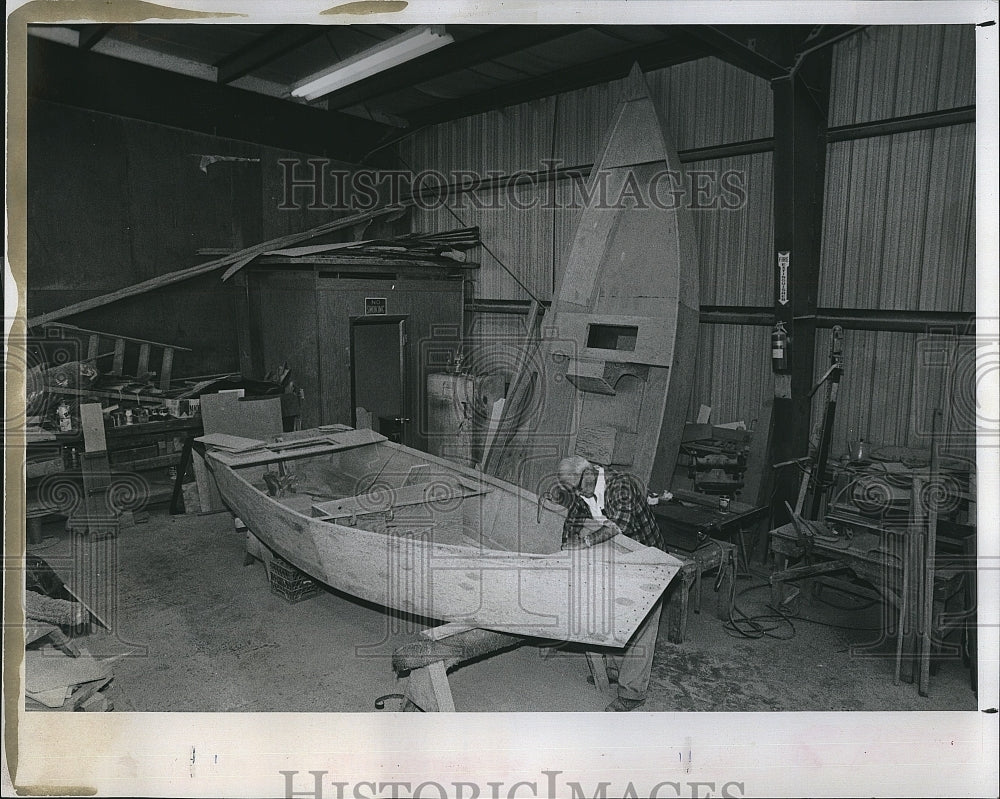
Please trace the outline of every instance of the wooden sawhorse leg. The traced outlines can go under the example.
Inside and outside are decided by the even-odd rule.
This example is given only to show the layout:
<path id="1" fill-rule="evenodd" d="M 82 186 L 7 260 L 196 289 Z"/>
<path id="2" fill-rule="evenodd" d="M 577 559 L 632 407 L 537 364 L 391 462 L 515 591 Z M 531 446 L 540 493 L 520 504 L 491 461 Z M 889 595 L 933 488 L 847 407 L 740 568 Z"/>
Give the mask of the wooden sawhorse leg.
<path id="1" fill-rule="evenodd" d="M 594 679 L 594 683 L 596 690 L 602 693 L 606 693 L 610 691 L 610 683 L 606 666 L 606 662 L 603 653 L 592 651 L 587 651 L 586 656 L 589 668 Z"/>
<path id="2" fill-rule="evenodd" d="M 468 660 L 488 655 L 520 645 L 524 639 L 518 636 L 474 628 L 455 623 L 423 632 L 432 640 L 414 642 L 397 648 L 393 654 L 393 667 L 397 674 L 409 673 L 404 690 L 405 704 L 427 712 L 439 712 L 456 711 L 447 676 L 448 669 Z"/>
<path id="3" fill-rule="evenodd" d="M 428 665 L 410 671 L 404 691 L 405 702 L 403 707 L 407 707 L 411 704 L 417 709 L 427 712 L 454 712 L 456 709 L 447 676 L 447 671 L 444 661 L 437 661 Z"/>

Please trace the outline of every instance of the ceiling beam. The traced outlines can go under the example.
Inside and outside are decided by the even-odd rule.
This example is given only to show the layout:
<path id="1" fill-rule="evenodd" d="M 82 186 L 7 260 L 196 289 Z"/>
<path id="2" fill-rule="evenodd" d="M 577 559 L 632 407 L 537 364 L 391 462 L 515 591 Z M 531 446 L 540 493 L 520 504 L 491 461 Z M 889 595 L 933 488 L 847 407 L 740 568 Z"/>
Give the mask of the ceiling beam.
<path id="1" fill-rule="evenodd" d="M 194 78 L 92 52 L 86 52 L 35 37 L 27 37 L 28 99 L 43 100 L 223 137 L 351 161 L 392 128 L 376 122 L 316 108 Z"/>
<path id="2" fill-rule="evenodd" d="M 430 80 L 569 35 L 582 29 L 586 26 L 544 25 L 505 25 L 492 27 L 489 31 L 466 38 L 394 68 L 389 69 L 326 95 L 329 108 L 346 108 Z M 461 35 L 462 27 L 458 26 L 448 31 L 457 37 Z"/>
<path id="3" fill-rule="evenodd" d="M 83 25 L 79 27 L 79 33 L 78 48 L 82 50 L 90 50 L 110 32 L 114 25 L 110 24 L 95 24 L 91 25 Z"/>
<path id="4" fill-rule="evenodd" d="M 685 32 L 702 42 L 709 48 L 712 54 L 733 65 L 767 80 L 772 80 L 786 75 L 790 66 L 788 59 L 790 53 L 786 43 L 789 32 L 783 30 L 775 31 L 765 28 L 746 27 L 739 29 L 726 26 L 693 25 L 684 27 Z"/>
<path id="5" fill-rule="evenodd" d="M 636 62 L 644 72 L 697 59 L 710 54 L 705 46 L 689 37 L 683 36 L 647 44 L 581 64 L 574 65 L 546 74 L 464 97 L 435 104 L 406 115 L 413 127 L 427 125 L 476 114 L 621 78 L 627 75 Z"/>
<path id="6" fill-rule="evenodd" d="M 215 65 L 217 69 L 217 83 L 228 84 L 273 61 L 323 34 L 327 27 L 316 25 L 292 25 L 278 27 L 260 37 L 246 46 L 219 60 Z"/>

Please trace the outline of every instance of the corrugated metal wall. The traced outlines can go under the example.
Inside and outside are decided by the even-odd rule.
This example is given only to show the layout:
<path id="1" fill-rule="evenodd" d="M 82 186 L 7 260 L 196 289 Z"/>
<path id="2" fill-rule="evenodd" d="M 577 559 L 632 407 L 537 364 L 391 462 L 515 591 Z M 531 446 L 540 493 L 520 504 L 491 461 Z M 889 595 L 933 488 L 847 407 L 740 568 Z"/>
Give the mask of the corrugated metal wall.
<path id="1" fill-rule="evenodd" d="M 819 305 L 827 307 L 975 312 L 976 272 L 974 210 L 975 184 L 975 125 L 962 125 L 833 143 L 828 148 Z M 972 26 L 870 28 L 834 47 L 830 126 L 861 123 L 975 104 L 975 44 Z M 847 331 L 844 338 L 845 373 L 837 409 L 834 452 L 844 452 L 847 440 L 863 435 L 877 445 L 926 446 L 929 414 L 923 404 L 947 402 L 940 389 L 943 376 L 929 372 L 924 363 L 929 337 L 910 333 Z M 955 365 L 957 395 L 968 397 L 975 370 L 967 369 L 968 351 L 964 346 L 940 357 Z M 816 379 L 828 368 L 829 330 L 817 338 Z M 957 449 L 966 446 L 969 436 L 957 430 L 952 442 Z M 818 423 L 822 403 L 815 404 L 814 421 Z M 971 420 L 953 418 L 953 429 Z"/>
<path id="2" fill-rule="evenodd" d="M 828 147 L 819 306 L 828 307 L 971 312 L 975 309 L 974 132 L 972 124 L 833 143 Z M 620 80 L 428 128 L 399 144 L 401 157 L 409 168 L 503 174 L 544 169 L 546 161 L 556 160 L 570 167 L 594 162 L 626 81 Z M 974 104 L 974 34 L 971 26 L 889 26 L 868 28 L 834 46 L 829 127 L 854 124 Z M 746 200 L 737 210 L 698 210 L 694 214 L 700 253 L 702 305 L 770 305 L 773 300 L 772 154 L 759 154 L 686 164 L 686 170 L 735 171 L 744 176 Z M 846 374 L 841 395 L 834 445 L 836 453 L 860 430 L 885 445 L 914 446 L 926 443 L 914 411 L 919 398 L 932 394 L 913 370 L 922 350 L 916 334 L 848 331 L 845 340 Z M 713 58 L 647 73 L 646 79 L 678 151 L 772 136 L 772 97 L 768 83 Z M 522 203 L 531 204 L 553 196 L 555 208 L 513 209 L 508 201 L 489 211 L 487 191 L 455 198 L 457 218 L 444 209 L 416 212 L 413 228 L 428 231 L 478 223 L 488 247 L 542 300 L 550 297 L 576 227 L 579 211 L 564 207 L 574 188 L 569 179 L 550 184 L 526 185 L 516 190 Z M 701 325 L 696 384 L 689 414 L 700 404 L 712 405 L 714 421 L 753 420 L 771 389 L 768 328 Z M 475 294 L 477 299 L 528 299 L 528 294 L 484 251 Z M 490 335 L 514 335 L 523 328 L 523 318 L 480 313 L 477 327 Z M 830 331 L 820 331 L 816 346 L 816 379 L 826 370 Z"/>
<path id="3" fill-rule="evenodd" d="M 421 132 L 399 145 L 403 163 L 414 170 L 433 169 L 448 175 L 461 170 L 508 175 L 520 170 L 537 172 L 554 160 L 565 166 L 589 165 L 596 160 L 627 82 L 623 79 L 440 125 Z M 686 171 L 705 171 L 716 190 L 722 173 L 735 173 L 747 198 L 736 210 L 704 209 L 693 212 L 700 249 L 702 304 L 771 303 L 771 154 L 765 153 L 687 164 Z M 413 224 L 415 230 L 440 230 L 461 225 L 480 225 L 484 242 L 538 298 L 550 300 L 580 217 L 571 199 L 576 188 L 570 178 L 551 183 L 526 184 L 515 190 L 522 204 L 543 206 L 521 211 L 507 201 L 491 211 L 489 191 L 453 198 L 454 215 L 444 208 L 416 211 Z M 677 149 L 684 150 L 771 136 L 771 91 L 766 82 L 716 59 L 704 59 L 646 74 L 647 83 Z M 754 418 L 760 406 L 761 369 L 767 368 L 767 334 L 759 330 L 744 330 L 737 326 L 702 327 L 697 388 L 692 401 L 693 413 L 701 403 L 714 406 L 716 421 Z M 475 291 L 476 299 L 527 299 L 529 295 L 483 250 Z M 510 336 L 523 329 L 523 318 L 509 319 L 497 314 L 479 314 L 477 329 Z M 498 360 L 487 352 L 480 360 Z"/>
<path id="4" fill-rule="evenodd" d="M 972 25 L 915 26 L 872 26 L 834 46 L 831 102 L 828 123 L 830 127 L 899 117 L 974 104 L 975 83 L 974 30 Z"/>

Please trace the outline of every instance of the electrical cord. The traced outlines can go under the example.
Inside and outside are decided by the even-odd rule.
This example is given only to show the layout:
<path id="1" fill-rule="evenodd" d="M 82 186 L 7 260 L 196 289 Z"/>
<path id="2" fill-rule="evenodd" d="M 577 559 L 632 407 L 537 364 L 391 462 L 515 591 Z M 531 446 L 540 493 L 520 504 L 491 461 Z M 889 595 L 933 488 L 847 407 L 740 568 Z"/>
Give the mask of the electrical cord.
<path id="1" fill-rule="evenodd" d="M 723 628 L 730 637 L 756 639 L 767 637 L 779 640 L 790 640 L 796 636 L 796 630 L 793 621 L 799 621 L 830 628 L 868 632 L 879 632 L 881 627 L 858 627 L 854 625 L 842 625 L 818 620 L 796 614 L 790 614 L 768 603 L 764 607 L 773 612 L 748 616 L 735 601 L 736 597 L 771 586 L 769 581 L 746 587 L 736 595 L 734 582 L 729 622 L 723 623 Z M 841 610 L 863 610 L 876 604 L 875 600 L 865 604 L 848 607 L 820 599 L 824 603 Z M 775 631 L 787 627 L 791 634 L 777 634 Z"/>

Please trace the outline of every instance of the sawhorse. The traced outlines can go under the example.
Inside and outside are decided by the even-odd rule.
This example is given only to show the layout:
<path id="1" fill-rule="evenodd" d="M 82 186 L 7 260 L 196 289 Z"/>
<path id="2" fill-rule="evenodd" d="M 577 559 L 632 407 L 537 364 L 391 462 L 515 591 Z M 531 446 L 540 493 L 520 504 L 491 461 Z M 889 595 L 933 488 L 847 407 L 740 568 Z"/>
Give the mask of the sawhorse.
<path id="1" fill-rule="evenodd" d="M 519 636 L 475 628 L 459 623 L 450 623 L 421 632 L 427 640 L 412 642 L 396 649 L 392 659 L 394 671 L 400 675 L 407 674 L 403 697 L 404 703 L 403 710 L 418 710 L 428 712 L 452 712 L 456 710 L 447 675 L 448 670 L 466 661 L 519 646 L 526 640 Z"/>

